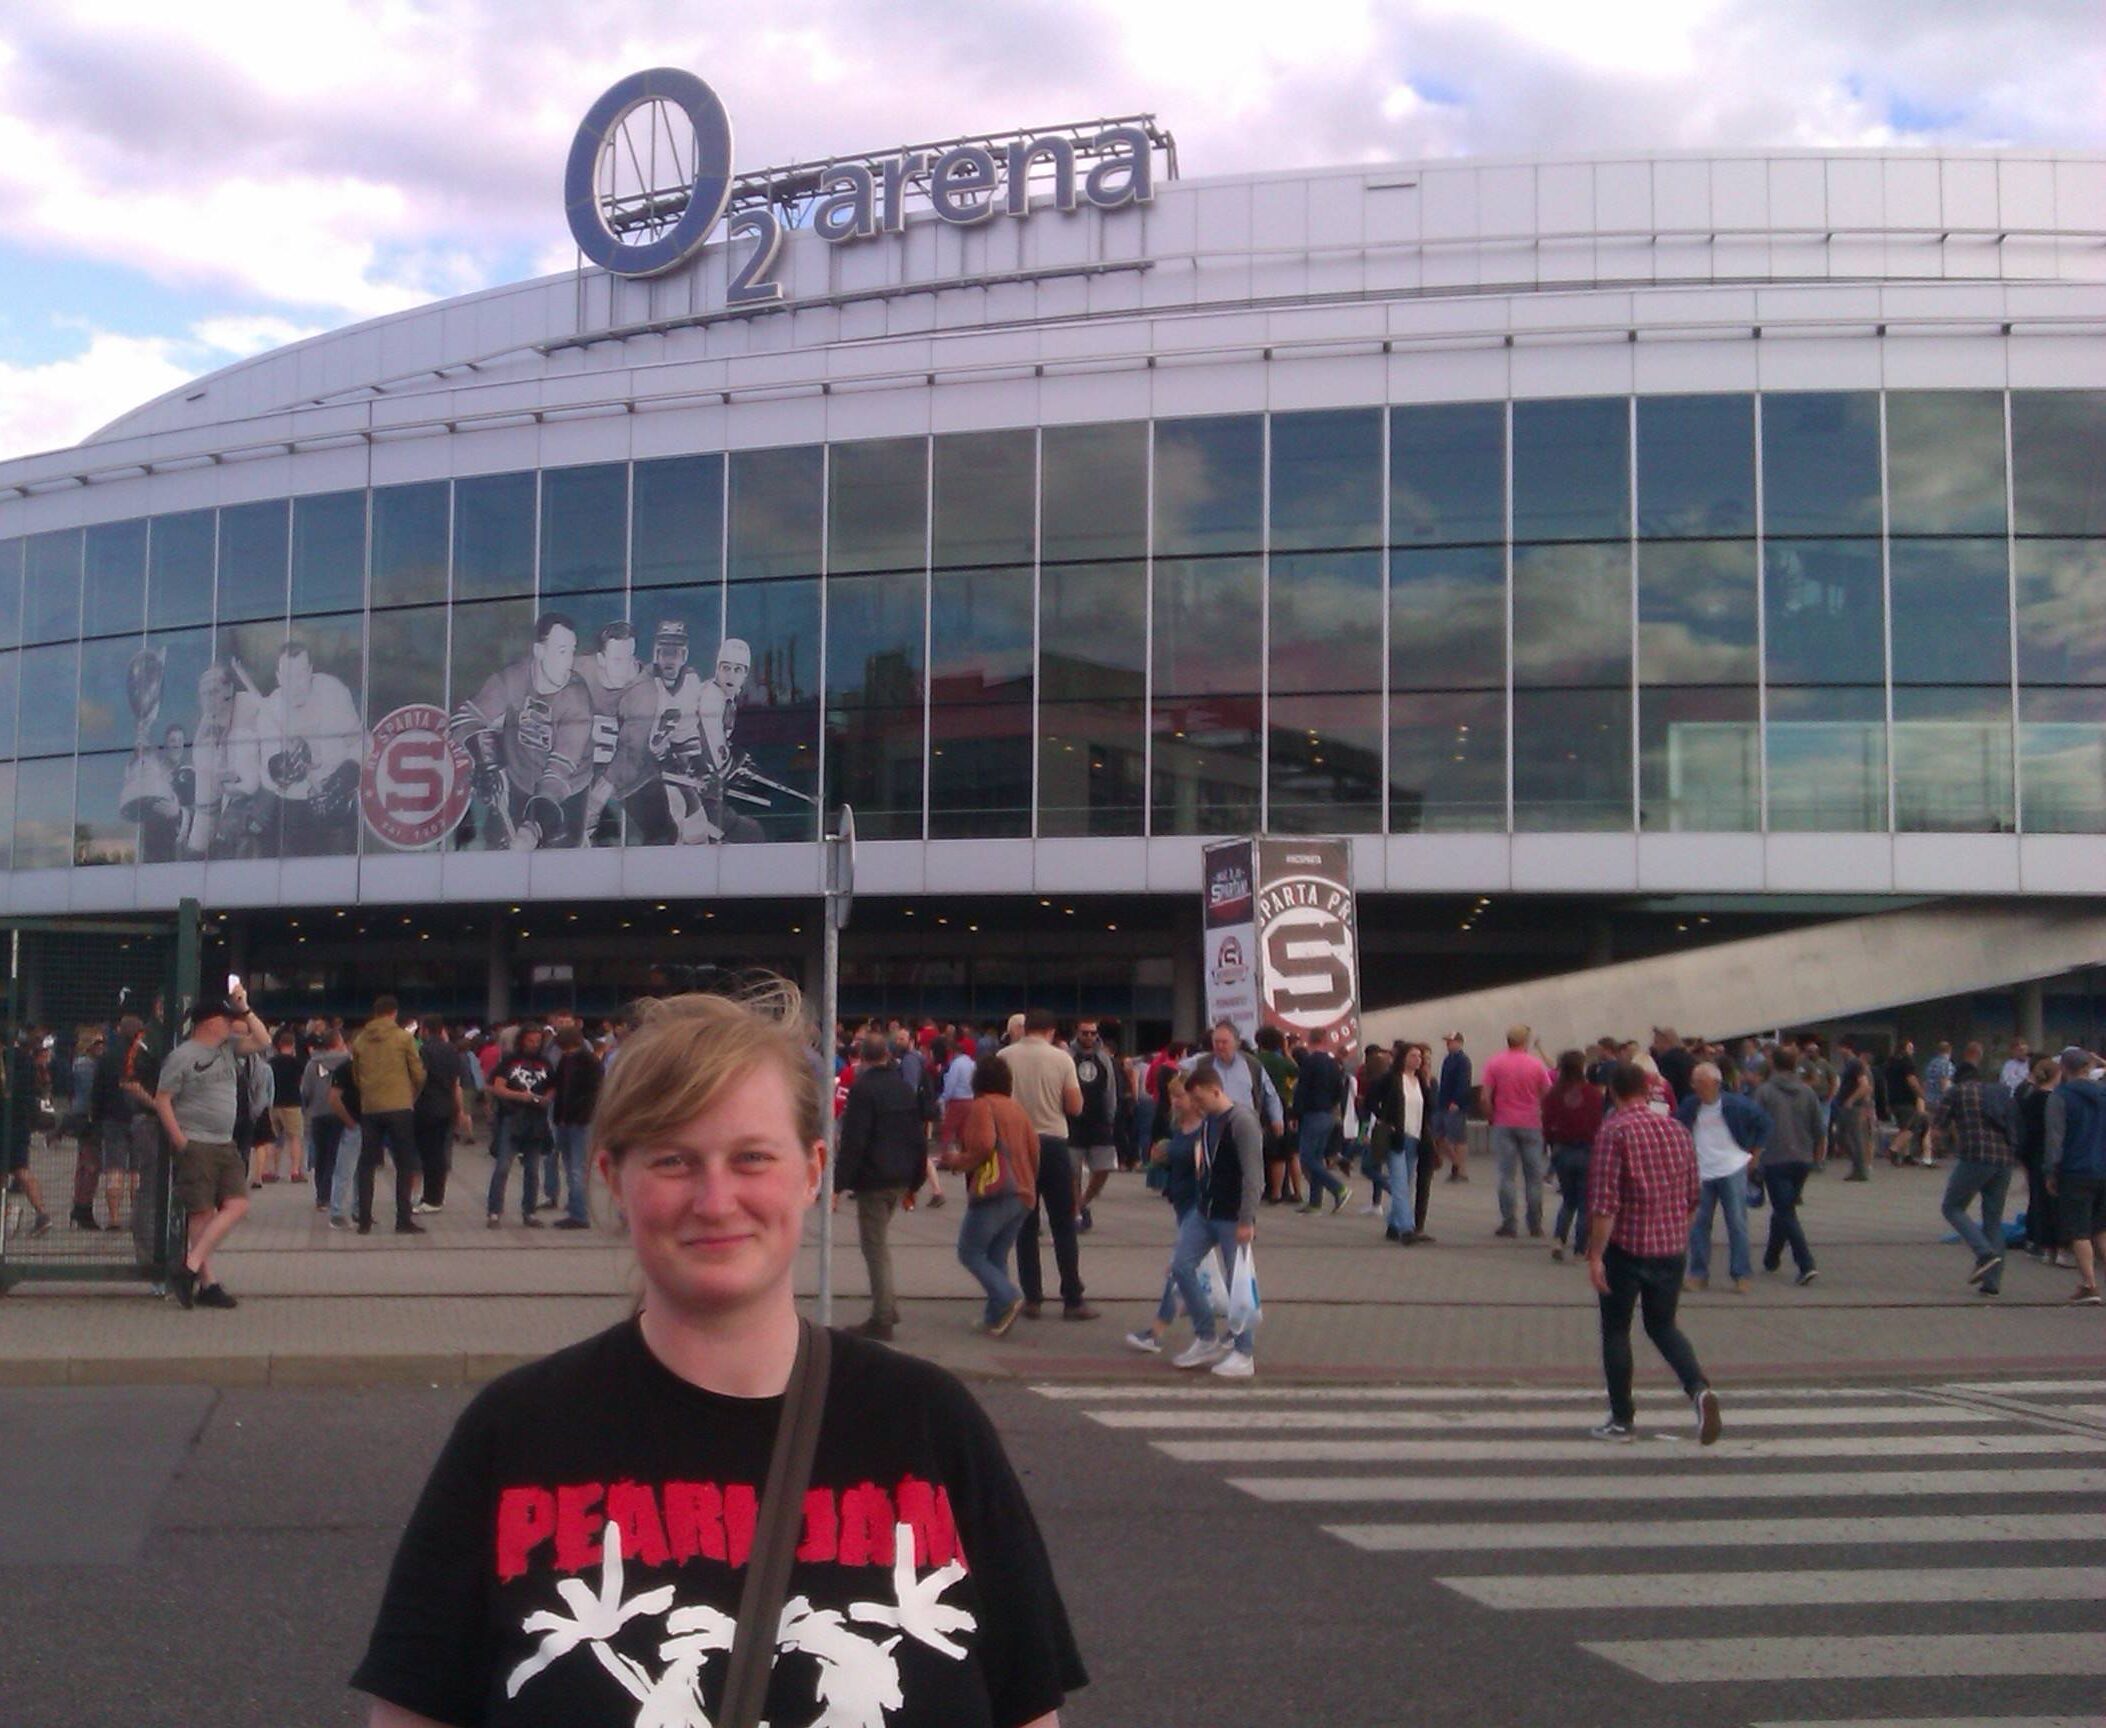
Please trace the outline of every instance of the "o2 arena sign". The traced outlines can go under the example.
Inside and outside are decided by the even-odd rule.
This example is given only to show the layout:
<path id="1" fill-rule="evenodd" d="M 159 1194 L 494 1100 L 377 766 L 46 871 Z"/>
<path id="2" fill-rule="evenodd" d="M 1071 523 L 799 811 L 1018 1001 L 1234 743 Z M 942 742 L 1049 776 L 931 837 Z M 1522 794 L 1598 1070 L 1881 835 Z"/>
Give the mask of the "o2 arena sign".
<path id="1" fill-rule="evenodd" d="M 631 74 L 604 93 L 582 120 L 568 158 L 564 195 L 569 225 L 583 257 L 616 275 L 646 279 L 676 269 L 702 248 L 730 208 L 729 238 L 751 246 L 732 266 L 729 304 L 765 304 L 783 297 L 773 269 L 785 231 L 781 208 L 790 199 L 806 204 L 809 226 L 828 244 L 843 245 L 904 231 L 910 190 L 944 223 L 967 228 L 1003 215 L 1023 220 L 1042 207 L 1071 212 L 1083 205 L 1105 210 L 1152 202 L 1154 134 L 1144 124 L 1113 124 L 1085 138 L 1072 130 L 972 141 L 824 164 L 741 182 L 734 179 L 731 122 L 723 103 L 704 81 L 689 72 L 662 68 Z M 1033 183 L 1050 185 L 1050 199 L 1034 207 Z"/>

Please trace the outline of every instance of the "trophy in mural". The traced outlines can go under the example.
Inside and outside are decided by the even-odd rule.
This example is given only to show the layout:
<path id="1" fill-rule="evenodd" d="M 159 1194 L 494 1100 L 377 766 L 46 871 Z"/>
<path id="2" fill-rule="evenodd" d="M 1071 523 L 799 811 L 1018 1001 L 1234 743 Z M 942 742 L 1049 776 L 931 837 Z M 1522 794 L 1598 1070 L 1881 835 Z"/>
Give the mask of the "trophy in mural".
<path id="1" fill-rule="evenodd" d="M 122 779 L 119 810 L 125 820 L 133 822 L 175 818 L 180 812 L 169 761 L 157 747 L 152 736 L 159 715 L 163 694 L 166 649 L 156 647 L 142 649 L 133 655 L 127 670 L 127 700 L 135 719 L 135 747 Z"/>

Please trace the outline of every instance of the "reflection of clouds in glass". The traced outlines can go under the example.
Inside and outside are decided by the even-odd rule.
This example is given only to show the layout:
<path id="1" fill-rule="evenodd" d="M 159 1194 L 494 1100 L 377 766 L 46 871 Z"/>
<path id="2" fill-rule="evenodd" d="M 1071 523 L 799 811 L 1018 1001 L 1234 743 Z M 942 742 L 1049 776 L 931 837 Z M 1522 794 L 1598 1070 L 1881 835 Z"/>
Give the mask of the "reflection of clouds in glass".
<path id="1" fill-rule="evenodd" d="M 1629 677 L 1631 576 L 1628 548 L 1620 544 L 1517 547 L 1514 553 L 1514 667 L 1517 682 L 1552 684 L 1619 684 Z"/>
<path id="2" fill-rule="evenodd" d="M 2106 391 L 2013 391 L 2011 404 L 2014 489 L 2017 533 L 2059 535 L 2106 534 Z"/>
<path id="3" fill-rule="evenodd" d="M 1155 448 L 1155 547 L 1157 554 L 1209 551 L 1256 551 L 1260 542 L 1262 428 L 1257 416 L 1188 422 L 1170 422 L 1157 425 Z"/>
<path id="4" fill-rule="evenodd" d="M 1272 560 L 1270 643 L 1272 689 L 1301 692 L 1379 689 L 1381 680 L 1380 561 L 1374 553 L 1330 556 L 1276 557 Z"/>
<path id="5" fill-rule="evenodd" d="M 2106 546 L 2094 541 L 2020 541 L 2016 558 L 2020 672 L 2023 681 L 2049 683 L 2106 683 Z"/>
<path id="6" fill-rule="evenodd" d="M 1756 571 L 1753 542 L 1664 546 L 1640 545 L 1640 682 L 1750 682 L 1756 674 Z"/>
<path id="7" fill-rule="evenodd" d="M 2005 523 L 2003 406 L 2000 392 L 1892 391 L 1887 401 L 1889 517 L 1894 534 L 2001 533 Z"/>
<path id="8" fill-rule="evenodd" d="M 2020 731 L 2024 826 L 2030 831 L 2096 833 L 2106 828 L 2106 718 L 2080 718 L 2077 714 L 2036 707 L 2039 698 L 2029 693 L 2025 699 L 2027 718 Z M 2098 693 L 2084 692 L 2081 699 L 2098 710 Z M 2051 693 L 2065 701 L 2070 693 Z"/>
<path id="9" fill-rule="evenodd" d="M 1163 693 L 1240 692 L 1260 687 L 1263 631 L 1260 567 L 1255 559 L 1235 558 L 1216 560 L 1157 560 L 1155 564 L 1154 631 L 1156 688 Z"/>

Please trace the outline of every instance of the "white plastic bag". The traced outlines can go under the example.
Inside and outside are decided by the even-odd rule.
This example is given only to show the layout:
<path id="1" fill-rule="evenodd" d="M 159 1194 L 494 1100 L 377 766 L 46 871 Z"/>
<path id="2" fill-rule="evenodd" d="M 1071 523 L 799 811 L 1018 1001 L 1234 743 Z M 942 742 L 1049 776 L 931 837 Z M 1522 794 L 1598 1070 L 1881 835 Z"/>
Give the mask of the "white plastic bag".
<path id="1" fill-rule="evenodd" d="M 1254 1328 L 1262 1319 L 1262 1309 L 1255 1270 L 1253 1250 L 1251 1244 L 1240 1244 L 1236 1251 L 1229 1289 L 1229 1303 L 1225 1319 L 1231 1334 L 1240 1335 Z"/>
<path id="2" fill-rule="evenodd" d="M 1197 1275 L 1212 1314 L 1216 1318 L 1226 1317 L 1230 1310 L 1229 1282 L 1217 1247 L 1209 1250 L 1197 1269 Z"/>

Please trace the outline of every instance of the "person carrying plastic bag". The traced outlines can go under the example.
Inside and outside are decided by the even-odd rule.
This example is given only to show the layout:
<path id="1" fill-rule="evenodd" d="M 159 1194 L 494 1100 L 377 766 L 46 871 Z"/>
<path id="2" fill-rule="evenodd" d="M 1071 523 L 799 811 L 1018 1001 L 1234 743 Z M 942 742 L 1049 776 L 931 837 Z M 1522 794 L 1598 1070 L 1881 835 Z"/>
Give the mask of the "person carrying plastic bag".
<path id="1" fill-rule="evenodd" d="M 1172 1272 L 1197 1333 L 1194 1343 L 1172 1360 L 1175 1367 L 1190 1370 L 1206 1368 L 1224 1379 L 1248 1379 L 1254 1375 L 1254 1331 L 1259 1318 L 1254 1263 L 1250 1254 L 1264 1175 L 1263 1132 L 1253 1112 L 1229 1099 L 1211 1059 L 1200 1062 L 1186 1074 L 1187 1095 L 1202 1117 L 1196 1152 L 1200 1200 L 1181 1224 Z M 1228 1335 L 1222 1338 L 1211 1301 L 1200 1282 L 1199 1267 L 1213 1251 L 1231 1266 Z"/>

